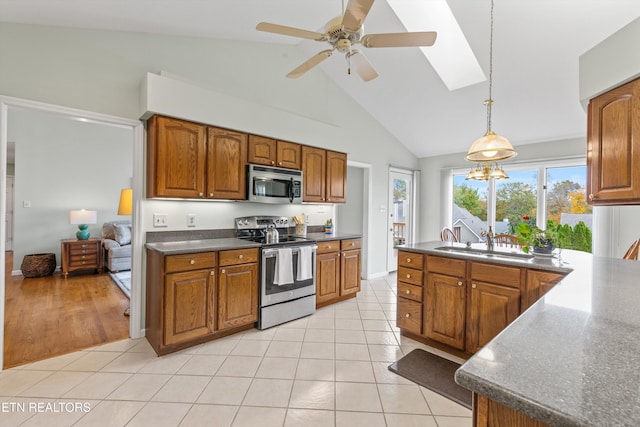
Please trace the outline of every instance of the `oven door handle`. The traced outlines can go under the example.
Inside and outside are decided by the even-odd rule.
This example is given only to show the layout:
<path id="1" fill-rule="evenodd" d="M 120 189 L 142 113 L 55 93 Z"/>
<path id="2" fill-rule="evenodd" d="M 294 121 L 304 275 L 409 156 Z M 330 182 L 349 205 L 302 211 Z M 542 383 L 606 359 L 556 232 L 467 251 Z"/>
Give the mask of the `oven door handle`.
<path id="1" fill-rule="evenodd" d="M 262 255 L 263 259 L 266 258 L 274 257 L 278 254 L 278 249 L 273 248 L 275 249 L 263 249 L 262 251 Z M 298 253 L 300 252 L 298 247 L 291 247 L 292 251 L 292 253 Z M 316 254 L 317 245 L 312 245 L 312 255 Z"/>

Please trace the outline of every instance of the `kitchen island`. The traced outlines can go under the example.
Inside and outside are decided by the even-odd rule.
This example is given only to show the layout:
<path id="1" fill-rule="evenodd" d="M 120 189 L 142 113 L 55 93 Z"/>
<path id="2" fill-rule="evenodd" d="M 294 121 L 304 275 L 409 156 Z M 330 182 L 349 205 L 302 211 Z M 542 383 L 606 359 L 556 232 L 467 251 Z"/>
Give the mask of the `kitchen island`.
<path id="1" fill-rule="evenodd" d="M 640 426 L 640 292 L 638 288 L 640 262 L 597 257 L 578 251 L 562 250 L 563 264 L 555 258 L 527 258 L 491 256 L 452 251 L 449 256 L 468 260 L 495 258 L 490 262 L 515 265 L 523 263 L 536 268 L 569 273 L 562 280 L 472 356 L 456 373 L 456 382 L 474 392 L 474 421 L 476 426 Z M 415 244 L 405 250 L 442 255 L 442 241 Z"/>

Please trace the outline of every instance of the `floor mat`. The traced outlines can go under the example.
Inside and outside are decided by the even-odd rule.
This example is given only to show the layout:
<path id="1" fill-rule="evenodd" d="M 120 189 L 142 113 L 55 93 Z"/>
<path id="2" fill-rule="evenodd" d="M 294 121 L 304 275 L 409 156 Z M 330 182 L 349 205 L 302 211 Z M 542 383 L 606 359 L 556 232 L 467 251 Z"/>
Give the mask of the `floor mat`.
<path id="1" fill-rule="evenodd" d="M 415 349 L 396 362 L 389 365 L 388 369 L 393 372 L 464 406 L 471 409 L 472 395 L 471 391 L 464 388 L 455 383 L 454 378 L 455 371 L 461 366 L 452 361 L 443 358 L 420 349 Z"/>
<path id="2" fill-rule="evenodd" d="M 115 273 L 109 272 L 109 274 L 112 279 L 122 290 L 128 298 L 130 298 L 131 280 L 131 271 L 120 271 L 122 272 Z"/>

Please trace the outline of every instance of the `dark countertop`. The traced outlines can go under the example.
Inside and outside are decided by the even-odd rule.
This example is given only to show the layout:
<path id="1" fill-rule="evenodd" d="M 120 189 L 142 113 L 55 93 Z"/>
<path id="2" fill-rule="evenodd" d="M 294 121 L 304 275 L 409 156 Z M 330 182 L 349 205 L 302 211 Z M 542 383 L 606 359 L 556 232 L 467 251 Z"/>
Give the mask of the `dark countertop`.
<path id="1" fill-rule="evenodd" d="M 187 240 L 181 241 L 167 242 L 147 243 L 146 248 L 168 255 L 173 255 L 187 253 L 192 253 L 213 251 L 239 249 L 256 247 L 255 248 L 261 247 L 260 243 L 234 238 L 223 238 L 219 239 Z"/>
<path id="2" fill-rule="evenodd" d="M 395 246 L 398 250 L 463 259 L 477 261 L 485 261 L 497 264 L 509 265 L 519 267 L 533 268 L 539 270 L 553 271 L 565 274 L 573 270 L 576 266 L 571 263 L 564 263 L 560 264 L 556 258 L 545 256 L 523 254 L 521 250 L 512 248 L 500 247 L 496 246 L 494 251 L 490 253 L 486 252 L 486 245 L 483 243 L 478 243 L 472 244 L 471 248 L 467 249 L 464 243 L 457 243 L 437 241 L 430 241 L 405 245 Z"/>
<path id="3" fill-rule="evenodd" d="M 323 233 L 308 233 L 305 239 L 313 240 L 318 241 L 316 242 L 337 240 L 350 239 L 362 238 L 362 235 L 358 234 L 350 233 L 345 233 L 337 232 L 329 234 Z"/>
<path id="4" fill-rule="evenodd" d="M 573 270 L 570 274 L 465 363 L 456 373 L 456 380 L 460 385 L 553 426 L 640 426 L 640 298 L 639 281 L 640 262 L 598 257 L 583 252 L 563 250 L 562 257 Z M 558 265 L 557 260 L 549 261 Z"/>

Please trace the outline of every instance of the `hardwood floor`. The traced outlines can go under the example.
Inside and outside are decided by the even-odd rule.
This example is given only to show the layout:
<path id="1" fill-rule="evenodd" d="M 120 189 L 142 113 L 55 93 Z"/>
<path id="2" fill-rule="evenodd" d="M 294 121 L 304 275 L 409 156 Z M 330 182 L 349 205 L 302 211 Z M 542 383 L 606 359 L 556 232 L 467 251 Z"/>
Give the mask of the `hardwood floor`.
<path id="1" fill-rule="evenodd" d="M 91 274 L 74 275 L 64 279 L 58 274 L 40 278 L 25 278 L 21 276 L 14 276 L 5 282 L 5 316 L 4 369 L 15 366 L 75 351 L 108 342 L 125 339 L 129 336 L 129 318 L 122 314 L 129 305 L 129 300 L 113 282 L 108 274 L 104 273 L 99 275 Z"/>

